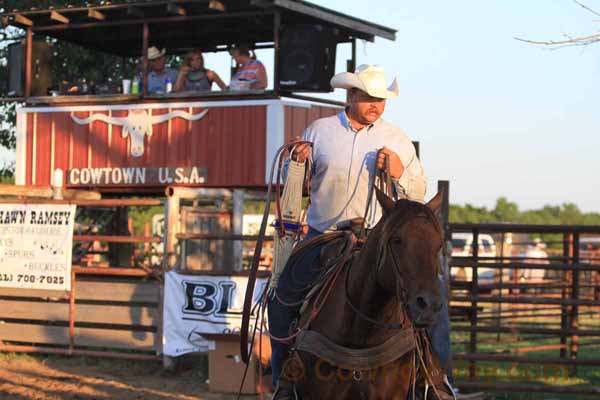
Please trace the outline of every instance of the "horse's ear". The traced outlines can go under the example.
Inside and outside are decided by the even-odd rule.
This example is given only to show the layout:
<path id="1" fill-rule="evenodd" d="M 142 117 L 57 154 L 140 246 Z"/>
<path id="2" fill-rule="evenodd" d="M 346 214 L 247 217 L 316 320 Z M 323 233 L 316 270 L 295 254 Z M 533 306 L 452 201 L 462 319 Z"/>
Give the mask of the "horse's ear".
<path id="1" fill-rule="evenodd" d="M 439 191 L 426 205 L 430 210 L 437 214 L 441 207 L 443 201 L 444 193 L 443 191 Z"/>
<path id="2" fill-rule="evenodd" d="M 382 191 L 376 187 L 375 186 L 376 195 L 377 199 L 383 210 L 383 214 L 388 214 L 394 208 L 395 204 L 394 200 L 389 197 Z"/>

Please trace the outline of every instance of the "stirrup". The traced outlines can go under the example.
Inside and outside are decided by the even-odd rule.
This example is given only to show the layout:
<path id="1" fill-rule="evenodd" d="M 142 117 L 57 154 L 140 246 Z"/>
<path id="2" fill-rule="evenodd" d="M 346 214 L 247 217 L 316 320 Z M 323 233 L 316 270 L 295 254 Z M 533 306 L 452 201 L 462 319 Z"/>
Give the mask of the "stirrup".
<path id="1" fill-rule="evenodd" d="M 457 397 L 453 387 L 450 383 L 446 374 L 444 374 L 444 383 L 451 393 L 453 398 L 453 400 L 457 400 Z"/>
<path id="2" fill-rule="evenodd" d="M 289 381 L 285 379 L 279 378 L 271 400 L 299 400 L 299 397 L 295 387 L 294 383 Z"/>

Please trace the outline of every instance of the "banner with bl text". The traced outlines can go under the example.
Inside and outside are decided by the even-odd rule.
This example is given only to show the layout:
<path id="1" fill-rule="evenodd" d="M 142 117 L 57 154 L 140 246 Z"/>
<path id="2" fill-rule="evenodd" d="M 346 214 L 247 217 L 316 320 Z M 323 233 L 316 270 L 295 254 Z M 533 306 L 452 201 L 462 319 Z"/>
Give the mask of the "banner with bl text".
<path id="1" fill-rule="evenodd" d="M 248 280 L 248 276 L 219 276 L 185 275 L 170 271 L 165 274 L 163 318 L 163 354 L 170 356 L 177 356 L 192 352 L 205 352 L 212 348 L 212 343 L 203 337 L 203 334 L 239 334 L 241 326 L 243 304 Z M 254 293 L 254 302 L 256 303 L 267 286 L 267 278 L 259 278 L 256 283 Z"/>
<path id="2" fill-rule="evenodd" d="M 70 291 L 71 286 L 71 272 L 73 229 L 76 206 L 64 204 L 2 204 L 0 208 L 0 287 Z"/>

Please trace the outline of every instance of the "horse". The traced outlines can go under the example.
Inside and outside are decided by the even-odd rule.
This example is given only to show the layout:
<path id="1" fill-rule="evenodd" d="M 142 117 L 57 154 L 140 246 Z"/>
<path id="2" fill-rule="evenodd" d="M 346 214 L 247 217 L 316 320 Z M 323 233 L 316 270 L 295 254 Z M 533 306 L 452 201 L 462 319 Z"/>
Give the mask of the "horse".
<path id="1" fill-rule="evenodd" d="M 346 245 L 337 245 L 338 268 L 328 272 L 317 293 L 307 298 L 300 315 L 295 343 L 284 365 L 282 376 L 294 383 L 298 398 L 305 400 L 340 399 L 405 400 L 419 378 L 426 387 L 433 376 L 444 377 L 432 352 L 427 352 L 427 336 L 421 331 L 434 322 L 442 305 L 438 278 L 439 256 L 443 241 L 442 230 L 435 215 L 441 206 L 442 194 L 438 194 L 426 204 L 405 200 L 394 201 L 376 188 L 377 199 L 383 209 L 383 215 L 357 250 L 351 233 L 346 233 Z M 321 252 L 321 259 L 328 251 L 326 245 Z M 416 375 L 420 364 L 425 370 Z"/>

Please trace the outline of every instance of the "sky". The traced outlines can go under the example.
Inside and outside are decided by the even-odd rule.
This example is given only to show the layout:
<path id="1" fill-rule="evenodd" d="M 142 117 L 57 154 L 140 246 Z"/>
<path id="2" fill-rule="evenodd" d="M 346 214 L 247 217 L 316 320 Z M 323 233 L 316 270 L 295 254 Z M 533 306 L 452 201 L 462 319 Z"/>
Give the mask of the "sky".
<path id="1" fill-rule="evenodd" d="M 384 66 L 390 78 L 397 76 L 401 96 L 388 102 L 384 118 L 403 129 L 411 138 L 421 143 L 421 157 L 429 182 L 429 196 L 434 195 L 438 179 L 450 180 L 451 203 L 493 207 L 497 198 L 503 196 L 517 203 L 521 209 L 539 208 L 547 204 L 576 203 L 582 210 L 600 212 L 600 43 L 586 47 L 570 47 L 551 50 L 517 41 L 513 37 L 544 40 L 561 40 L 565 34 L 573 36 L 596 33 L 600 30 L 600 16 L 593 15 L 570 0 L 488 0 L 424 1 L 390 0 L 386 1 L 320 0 L 320 5 L 399 30 L 396 41 L 377 38 L 375 43 L 358 43 L 358 63 L 378 64 Z M 206 65 L 228 79 L 229 59 L 226 54 L 206 54 Z M 350 52 L 349 45 L 339 45 L 337 71 L 343 71 Z M 272 53 L 264 50 L 257 55 L 265 62 L 272 78 Z M 587 5 L 600 11 L 600 0 L 581 0 Z M 330 96 L 343 101 L 344 92 L 337 90 Z"/>
<path id="2" fill-rule="evenodd" d="M 399 30 L 395 41 L 377 38 L 375 43 L 358 43 L 358 63 L 380 64 L 385 67 L 390 80 L 396 75 L 400 88 L 400 97 L 388 101 L 384 118 L 400 127 L 413 139 L 421 142 L 421 156 L 429 182 L 428 195 L 434 195 L 439 179 L 450 180 L 451 203 L 493 207 L 498 197 L 504 196 L 524 209 L 540 208 L 547 204 L 575 203 L 584 211 L 600 212 L 600 43 L 591 46 L 551 49 L 519 42 L 514 37 L 543 40 L 562 40 L 566 34 L 573 36 L 596 33 L 600 30 L 600 19 L 570 0 L 516 0 L 396 1 L 321 0 L 320 5 Z M 350 47 L 342 44 L 338 49 L 337 71 L 343 71 Z M 600 0 L 586 0 L 585 4 L 600 11 Z M 269 66 L 271 54 L 258 54 Z M 218 65 L 218 57 L 208 55 L 207 66 L 213 61 Z M 344 92 L 337 90 L 333 97 L 343 100 Z"/>

